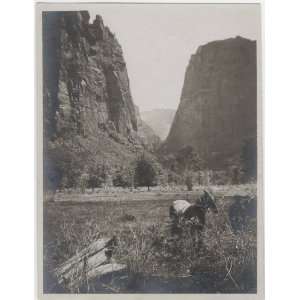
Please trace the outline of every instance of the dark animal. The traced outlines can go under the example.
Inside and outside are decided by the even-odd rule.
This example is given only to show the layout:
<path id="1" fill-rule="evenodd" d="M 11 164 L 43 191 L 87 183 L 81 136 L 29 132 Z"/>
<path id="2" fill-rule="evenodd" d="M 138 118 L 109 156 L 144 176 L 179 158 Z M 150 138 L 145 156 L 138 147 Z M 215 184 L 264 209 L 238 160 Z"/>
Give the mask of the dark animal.
<path id="1" fill-rule="evenodd" d="M 205 217 L 208 210 L 211 209 L 214 213 L 218 213 L 217 206 L 216 208 L 215 200 L 212 194 L 205 190 L 203 193 L 194 205 L 185 200 L 178 200 L 174 201 L 169 210 L 169 215 L 172 222 L 172 231 L 175 232 L 178 230 L 178 227 L 183 220 L 183 222 L 187 221 L 191 223 L 193 231 L 197 230 L 199 231 L 203 230 L 205 223 Z"/>

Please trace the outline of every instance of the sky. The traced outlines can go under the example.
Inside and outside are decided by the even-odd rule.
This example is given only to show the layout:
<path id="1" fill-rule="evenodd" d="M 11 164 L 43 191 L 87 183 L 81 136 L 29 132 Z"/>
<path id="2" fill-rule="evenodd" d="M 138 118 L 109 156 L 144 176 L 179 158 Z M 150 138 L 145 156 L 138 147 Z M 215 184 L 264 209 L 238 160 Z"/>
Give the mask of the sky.
<path id="1" fill-rule="evenodd" d="M 196 52 L 198 47 L 211 41 L 240 36 L 254 40 L 260 39 L 260 11 L 259 4 L 160 4 L 94 4 L 89 10 L 92 22 L 96 14 L 100 14 L 104 22 L 116 36 L 121 45 L 126 63 L 134 103 L 139 106 L 141 112 L 159 108 L 168 108 L 177 109 L 179 102 L 186 68 L 191 55 Z"/>

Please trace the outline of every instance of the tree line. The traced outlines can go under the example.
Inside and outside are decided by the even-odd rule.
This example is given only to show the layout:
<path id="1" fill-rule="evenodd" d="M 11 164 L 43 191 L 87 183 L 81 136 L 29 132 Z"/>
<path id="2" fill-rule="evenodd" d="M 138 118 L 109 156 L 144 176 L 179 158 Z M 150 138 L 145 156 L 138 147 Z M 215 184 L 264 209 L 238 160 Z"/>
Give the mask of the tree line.
<path id="1" fill-rule="evenodd" d="M 199 155 L 192 146 L 185 146 L 174 154 L 164 154 L 157 157 L 146 152 L 139 153 L 135 157 L 115 166 L 108 162 L 100 161 L 88 162 L 86 158 L 90 156 L 83 152 L 79 154 L 68 150 L 66 147 L 49 147 L 44 167 L 45 173 L 44 177 L 46 190 L 53 190 L 80 187 L 83 192 L 87 187 L 92 189 L 101 187 L 112 186 L 126 188 L 146 187 L 149 189 L 154 186 L 159 185 L 186 185 L 188 190 L 192 190 L 194 184 L 200 185 L 219 184 L 236 184 L 249 181 L 256 178 L 256 144 L 254 139 L 246 141 L 242 149 L 241 156 L 234 161 L 230 161 L 228 170 L 224 170 L 214 171 L 205 169 L 205 165 Z"/>

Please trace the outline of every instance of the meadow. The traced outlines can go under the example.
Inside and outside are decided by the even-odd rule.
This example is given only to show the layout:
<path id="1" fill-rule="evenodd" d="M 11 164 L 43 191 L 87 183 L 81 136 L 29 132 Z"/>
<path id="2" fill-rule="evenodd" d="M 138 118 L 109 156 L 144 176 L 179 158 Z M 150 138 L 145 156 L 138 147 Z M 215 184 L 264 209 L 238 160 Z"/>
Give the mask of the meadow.
<path id="1" fill-rule="evenodd" d="M 236 195 L 256 197 L 256 184 L 235 186 L 214 186 L 210 187 L 216 198 L 216 204 L 218 208 L 218 214 L 208 213 L 204 231 L 195 237 L 191 235 L 188 224 L 182 224 L 182 233 L 180 237 L 173 236 L 170 230 L 169 207 L 174 200 L 185 199 L 192 202 L 197 198 L 202 187 L 197 187 L 191 192 L 187 192 L 181 187 L 170 189 L 152 189 L 149 193 L 145 190 L 87 190 L 83 195 L 77 191 L 70 191 L 57 192 L 53 201 L 44 201 L 44 246 L 43 250 L 44 264 L 44 292 L 51 292 L 74 293 L 83 292 L 83 288 L 79 286 L 74 290 L 69 291 L 58 287 L 52 275 L 54 268 L 59 265 L 95 240 L 104 237 L 116 237 L 117 245 L 114 251 L 114 259 L 127 266 L 126 272 L 102 282 L 91 283 L 88 292 L 93 293 L 256 293 L 256 218 L 250 217 L 243 221 L 243 226 L 237 230 L 233 228 L 228 213 Z"/>

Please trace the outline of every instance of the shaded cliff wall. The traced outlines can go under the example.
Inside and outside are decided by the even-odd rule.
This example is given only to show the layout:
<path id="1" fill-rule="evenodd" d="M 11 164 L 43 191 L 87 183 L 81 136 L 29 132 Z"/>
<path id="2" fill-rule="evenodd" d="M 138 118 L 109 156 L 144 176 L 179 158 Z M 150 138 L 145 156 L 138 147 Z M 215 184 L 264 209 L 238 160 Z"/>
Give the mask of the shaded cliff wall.
<path id="1" fill-rule="evenodd" d="M 137 123 L 134 106 L 131 95 L 126 67 L 121 48 L 117 40 L 107 27 L 105 27 L 100 16 L 97 16 L 93 23 L 89 24 L 89 14 L 83 10 L 82 12 L 48 12 L 43 14 L 43 38 L 44 60 L 44 100 L 46 112 L 46 134 L 51 137 L 55 136 L 62 136 L 66 133 L 71 134 L 97 135 L 99 127 L 113 126 L 118 133 L 126 137 L 133 133 L 137 130 Z"/>
<path id="2" fill-rule="evenodd" d="M 198 48 L 195 54 L 191 56 L 186 72 L 179 106 L 169 134 L 162 150 L 168 152 L 175 152 L 186 145 L 193 146 L 198 152 L 204 163 L 206 168 L 213 169 L 222 169 L 240 160 L 245 142 L 250 140 L 255 143 L 254 147 L 256 150 L 257 112 L 257 81 L 256 58 L 256 42 L 240 37 L 225 40 L 212 42 Z"/>
<path id="3" fill-rule="evenodd" d="M 139 136 L 136 112 L 131 94 L 128 75 L 121 47 L 113 33 L 104 24 L 101 16 L 97 15 L 91 23 L 88 11 L 67 12 L 44 12 L 43 17 L 43 90 L 44 112 L 44 149 L 45 185 L 55 189 L 62 181 L 66 181 L 70 185 L 74 185 L 80 176 L 95 166 L 106 169 L 106 172 L 113 173 L 114 169 L 124 162 L 134 158 L 137 152 L 145 150 L 146 145 Z"/>

